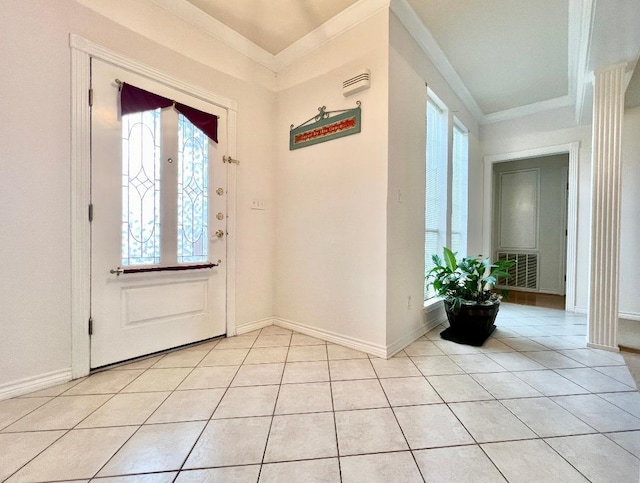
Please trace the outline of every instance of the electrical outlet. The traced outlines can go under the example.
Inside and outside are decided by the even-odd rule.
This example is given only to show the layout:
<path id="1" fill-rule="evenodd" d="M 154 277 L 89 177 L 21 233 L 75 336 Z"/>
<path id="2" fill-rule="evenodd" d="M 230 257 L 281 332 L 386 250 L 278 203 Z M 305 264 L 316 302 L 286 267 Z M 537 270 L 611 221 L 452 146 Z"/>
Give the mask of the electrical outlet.
<path id="1" fill-rule="evenodd" d="M 265 205 L 264 200 L 260 199 L 254 199 L 252 200 L 251 209 L 256 210 L 265 210 Z"/>

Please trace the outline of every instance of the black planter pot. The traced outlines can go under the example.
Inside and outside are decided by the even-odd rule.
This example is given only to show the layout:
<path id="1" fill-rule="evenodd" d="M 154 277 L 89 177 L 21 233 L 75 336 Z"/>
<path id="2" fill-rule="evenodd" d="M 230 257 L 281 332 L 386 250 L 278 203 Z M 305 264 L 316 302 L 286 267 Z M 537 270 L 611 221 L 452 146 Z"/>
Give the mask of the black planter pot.
<path id="1" fill-rule="evenodd" d="M 441 333 L 441 337 L 447 340 L 459 343 L 476 346 L 481 346 L 496 328 L 494 322 L 499 310 L 499 302 L 489 305 L 461 305 L 458 313 L 454 313 L 451 307 L 445 301 L 445 309 L 450 327 Z"/>

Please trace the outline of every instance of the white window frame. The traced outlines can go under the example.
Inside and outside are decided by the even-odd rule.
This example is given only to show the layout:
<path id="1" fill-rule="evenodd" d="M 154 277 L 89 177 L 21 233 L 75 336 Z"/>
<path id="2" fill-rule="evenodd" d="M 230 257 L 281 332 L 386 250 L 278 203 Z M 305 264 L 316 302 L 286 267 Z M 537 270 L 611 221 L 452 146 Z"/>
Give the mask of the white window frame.
<path id="1" fill-rule="evenodd" d="M 454 173 L 454 162 L 460 161 L 454 157 L 454 138 L 454 132 L 465 137 L 464 142 L 465 155 L 461 159 L 465 165 L 461 177 L 464 187 L 459 191 L 463 194 L 459 203 L 464 209 L 460 216 L 460 229 L 455 232 L 460 234 L 460 245 L 456 247 L 459 257 L 466 256 L 468 216 L 468 161 L 469 157 L 468 130 L 453 114 L 434 92 L 428 89 L 426 109 L 430 104 L 440 110 L 445 119 L 446 131 L 444 135 L 440 135 L 440 141 L 445 140 L 446 145 L 440 148 L 439 156 L 445 156 L 441 161 L 447 165 L 437 174 L 438 178 L 436 182 L 446 187 L 443 191 L 438 190 L 438 195 L 444 198 L 443 203 L 435 208 L 439 211 L 438 216 L 438 230 L 427 229 L 427 221 L 429 210 L 434 210 L 430 205 L 428 186 L 429 182 L 425 179 L 426 186 L 425 205 L 425 274 L 432 264 L 431 259 L 432 253 L 428 253 L 426 236 L 430 232 L 438 233 L 438 247 L 437 254 L 441 255 L 442 246 L 451 247 L 452 241 L 452 226 L 454 181 L 455 175 L 459 175 L 460 171 Z M 427 291 L 425 284 L 424 299 L 428 305 L 435 297 L 432 291 Z M 429 123 L 427 118 L 427 163 L 429 163 L 429 149 L 430 132 Z M 426 176 L 430 172 L 426 168 Z"/>
<path id="2" fill-rule="evenodd" d="M 468 131 L 455 115 L 453 118 L 453 125 L 451 130 L 452 136 L 451 174 L 449 203 L 451 207 L 450 226 L 450 233 L 449 246 L 453 248 L 457 251 L 459 256 L 467 256 L 468 204 L 468 188 L 469 154 Z M 454 201 L 457 194 L 458 195 L 461 212 L 456 213 Z M 458 233 L 460 242 L 457 247 L 453 247 L 453 235 Z M 454 226 L 454 219 L 456 215 L 460 218 L 457 226 Z M 463 152 L 457 152 L 456 147 L 462 148 Z M 461 185 L 456 187 L 456 182 Z"/>

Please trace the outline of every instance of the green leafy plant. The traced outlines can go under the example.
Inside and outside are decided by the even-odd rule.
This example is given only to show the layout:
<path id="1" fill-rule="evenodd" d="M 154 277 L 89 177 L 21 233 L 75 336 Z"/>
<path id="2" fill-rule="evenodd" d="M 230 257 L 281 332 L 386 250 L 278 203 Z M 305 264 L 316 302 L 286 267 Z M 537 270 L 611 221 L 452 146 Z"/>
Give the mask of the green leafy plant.
<path id="1" fill-rule="evenodd" d="M 503 260 L 491 262 L 489 258 L 477 257 L 464 257 L 458 261 L 454 252 L 445 246 L 442 259 L 437 253 L 431 257 L 435 266 L 426 274 L 427 283 L 431 285 L 438 296 L 443 297 L 447 308 L 458 314 L 462 304 L 483 304 L 494 303 L 500 300 L 500 295 L 493 292 L 492 290 L 498 278 L 510 278 L 509 269 L 517 262 L 513 260 Z"/>

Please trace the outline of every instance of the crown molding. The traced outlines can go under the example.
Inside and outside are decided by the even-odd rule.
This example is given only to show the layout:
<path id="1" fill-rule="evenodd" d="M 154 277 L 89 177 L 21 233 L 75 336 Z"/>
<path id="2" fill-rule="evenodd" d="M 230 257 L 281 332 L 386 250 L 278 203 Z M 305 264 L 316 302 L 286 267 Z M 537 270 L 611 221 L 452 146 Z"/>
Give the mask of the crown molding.
<path id="1" fill-rule="evenodd" d="M 373 16 L 383 10 L 389 8 L 390 0 L 359 0 L 326 22 L 274 56 L 273 63 L 274 72 L 278 72 L 316 49 Z"/>
<path id="2" fill-rule="evenodd" d="M 570 60 L 569 68 L 570 82 L 573 81 L 575 96 L 575 120 L 579 125 L 582 120 L 587 90 L 587 84 L 591 83 L 593 75 L 588 70 L 588 62 L 594 21 L 595 9 L 595 0 L 572 0 L 570 4 L 570 39 L 569 37 L 570 47 L 569 54 L 577 54 L 577 61 L 573 67 Z M 572 43 L 575 50 L 572 51 Z M 572 87 L 570 83 L 570 93 Z"/>
<path id="3" fill-rule="evenodd" d="M 267 51 L 213 17 L 205 13 L 201 10 L 185 0 L 151 0 L 151 2 L 164 9 L 203 32 L 258 63 L 275 73 L 274 60 L 274 56 Z"/>
<path id="4" fill-rule="evenodd" d="M 207 14 L 186 0 L 150 0 L 155 4 L 224 44 L 258 63 L 273 72 L 277 73 L 295 61 L 377 13 L 389 7 L 390 0 L 360 0 L 343 11 L 277 54 L 272 54 L 216 19 Z"/>
<path id="5" fill-rule="evenodd" d="M 507 120 L 511 120 L 534 114 L 573 106 L 575 101 L 572 96 L 567 95 L 521 106 L 484 115 L 481 121 L 481 124 L 488 124 Z"/>
<path id="6" fill-rule="evenodd" d="M 586 97 L 586 87 L 592 76 L 587 67 L 596 0 L 570 0 L 569 13 L 569 34 L 568 59 L 569 76 L 568 95 L 489 114 L 484 113 L 467 87 L 454 68 L 429 30 L 421 21 L 407 0 L 360 0 L 277 54 L 272 54 L 185 0 L 149 0 L 153 3 L 276 74 L 299 59 L 388 7 L 394 13 L 479 124 L 487 124 L 516 118 L 549 110 L 575 105 L 576 119 L 580 119 Z"/>
<path id="7" fill-rule="evenodd" d="M 460 99 L 476 120 L 478 122 L 482 122 L 484 114 L 474 98 L 451 64 L 448 59 L 431 33 L 425 25 L 420 21 L 418 16 L 406 0 L 392 0 L 390 7 L 399 19 L 447 82 L 454 92 Z"/>

